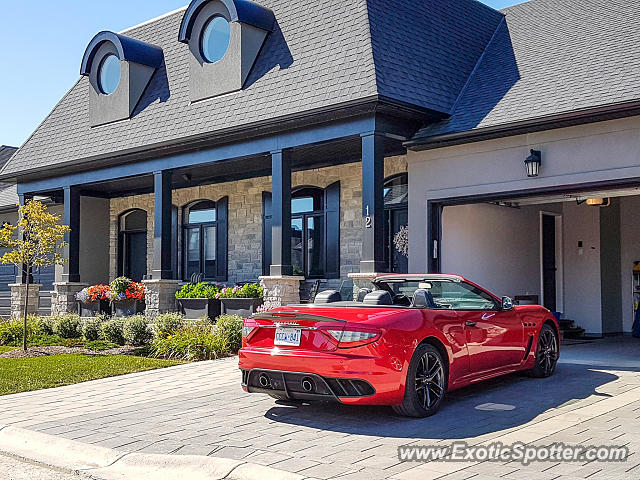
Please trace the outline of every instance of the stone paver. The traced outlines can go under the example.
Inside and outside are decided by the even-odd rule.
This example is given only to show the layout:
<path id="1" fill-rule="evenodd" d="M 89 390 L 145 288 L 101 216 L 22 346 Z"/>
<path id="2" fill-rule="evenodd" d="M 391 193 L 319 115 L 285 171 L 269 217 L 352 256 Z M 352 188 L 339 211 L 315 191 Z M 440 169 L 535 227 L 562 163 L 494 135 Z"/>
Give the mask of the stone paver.
<path id="1" fill-rule="evenodd" d="M 528 465 L 478 463 L 440 469 L 417 463 L 399 463 L 396 448 L 401 445 L 445 445 L 455 439 L 477 444 L 497 439 L 520 440 L 542 445 L 555 442 L 628 445 L 632 452 L 637 452 L 640 440 L 640 342 L 613 339 L 566 346 L 555 376 L 543 380 L 511 375 L 452 393 L 439 414 L 427 419 L 408 419 L 395 416 L 389 409 L 377 407 L 352 407 L 330 404 L 303 405 L 277 402 L 266 396 L 243 393 L 236 358 L 188 365 L 101 380 L 49 390 L 0 397 L 0 422 L 128 452 L 210 455 L 243 460 L 320 478 L 367 479 L 399 478 L 490 479 L 635 479 L 640 478 L 640 454 L 636 453 L 624 464 L 594 464 L 549 463 Z M 489 403 L 512 405 L 515 409 L 493 411 L 474 407 Z"/>

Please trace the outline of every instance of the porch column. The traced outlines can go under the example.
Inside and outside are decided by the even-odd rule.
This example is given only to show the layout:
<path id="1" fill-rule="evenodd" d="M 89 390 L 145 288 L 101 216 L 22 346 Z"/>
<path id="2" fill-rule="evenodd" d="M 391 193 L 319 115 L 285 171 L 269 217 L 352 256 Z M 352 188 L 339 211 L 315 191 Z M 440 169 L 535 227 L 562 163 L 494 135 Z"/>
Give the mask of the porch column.
<path id="1" fill-rule="evenodd" d="M 64 207 L 63 224 L 68 225 L 71 229 L 65 236 L 65 241 L 67 245 L 64 250 L 64 257 L 68 260 L 63 265 L 62 282 L 66 282 L 75 283 L 80 282 L 79 255 L 80 229 L 80 198 L 79 189 L 74 186 L 68 186 L 64 188 Z"/>
<path id="2" fill-rule="evenodd" d="M 176 279 L 172 266 L 172 188 L 171 181 L 173 173 L 169 170 L 154 172 L 154 226 L 153 249 L 153 260 L 152 279 L 142 281 L 146 285 L 145 300 L 145 311 L 146 315 L 153 318 L 159 314 L 176 311 L 175 292 L 179 289 L 180 281 Z"/>
<path id="3" fill-rule="evenodd" d="M 154 172 L 154 229 L 153 252 L 153 262 L 152 279 L 174 279 L 174 273 L 172 269 L 171 255 L 172 251 L 172 237 L 171 232 L 172 220 L 171 216 L 172 198 L 171 181 L 172 175 L 171 171 L 166 170 L 162 171 Z"/>
<path id="4" fill-rule="evenodd" d="M 372 273 L 383 272 L 387 270 L 384 260 L 384 195 L 383 191 L 384 179 L 384 136 L 376 131 L 361 135 L 362 147 L 362 191 L 363 219 L 364 217 L 362 255 L 360 263 L 360 273 Z"/>
<path id="5" fill-rule="evenodd" d="M 272 160 L 272 262 L 270 269 L 270 276 L 293 276 L 293 268 L 291 258 L 291 153 L 288 149 L 271 152 Z"/>
<path id="6" fill-rule="evenodd" d="M 67 244 L 64 248 L 63 256 L 67 260 L 62 266 L 61 281 L 53 283 L 54 290 L 51 299 L 51 313 L 56 316 L 78 312 L 77 302 L 75 296 L 79 291 L 89 285 L 80 283 L 80 264 L 79 260 L 80 230 L 80 195 L 78 186 L 65 186 L 63 190 L 63 197 L 64 207 L 62 223 L 70 227 L 70 231 L 64 236 Z"/>

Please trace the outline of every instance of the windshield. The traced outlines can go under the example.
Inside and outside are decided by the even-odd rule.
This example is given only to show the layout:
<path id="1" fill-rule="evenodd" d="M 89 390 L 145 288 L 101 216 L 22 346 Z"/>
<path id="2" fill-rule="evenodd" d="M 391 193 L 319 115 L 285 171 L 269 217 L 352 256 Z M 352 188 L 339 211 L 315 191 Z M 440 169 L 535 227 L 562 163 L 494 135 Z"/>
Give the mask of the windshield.
<path id="1" fill-rule="evenodd" d="M 378 287 L 390 292 L 394 298 L 394 303 L 397 302 L 398 297 L 412 299 L 417 289 L 424 290 L 430 295 L 436 308 L 459 310 L 492 310 L 497 309 L 498 305 L 492 296 L 480 289 L 470 284 L 464 282 L 449 280 L 432 279 L 420 281 L 409 281 L 402 279 L 386 279 L 377 283 Z"/>

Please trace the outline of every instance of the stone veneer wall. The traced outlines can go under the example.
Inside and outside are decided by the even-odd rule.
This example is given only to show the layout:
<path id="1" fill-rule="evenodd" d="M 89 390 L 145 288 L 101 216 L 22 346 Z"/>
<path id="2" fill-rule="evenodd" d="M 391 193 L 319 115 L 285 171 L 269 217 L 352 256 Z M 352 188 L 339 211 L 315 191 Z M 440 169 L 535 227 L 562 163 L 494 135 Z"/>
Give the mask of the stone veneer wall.
<path id="1" fill-rule="evenodd" d="M 173 190 L 173 204 L 178 207 L 178 221 L 180 230 L 182 223 L 182 207 L 196 200 L 207 199 L 216 201 L 225 196 L 229 196 L 228 255 L 228 283 L 256 280 L 262 273 L 262 191 L 271 191 L 271 177 L 267 176 L 225 183 L 212 184 Z M 362 223 L 361 207 L 362 175 L 360 162 L 342 165 L 295 172 L 291 175 L 293 187 L 304 185 L 325 187 L 336 181 L 341 181 L 341 225 L 340 240 L 341 260 L 341 277 L 346 279 L 348 274 L 359 271 Z M 140 208 L 147 212 L 148 243 L 147 268 L 149 274 L 152 269 L 154 204 L 152 194 L 113 198 L 110 203 L 110 279 L 115 278 L 117 272 L 118 218 L 121 213 L 133 208 Z M 408 171 L 406 156 L 390 157 L 385 160 L 385 176 Z M 180 263 L 182 235 L 178 235 L 178 253 Z"/>

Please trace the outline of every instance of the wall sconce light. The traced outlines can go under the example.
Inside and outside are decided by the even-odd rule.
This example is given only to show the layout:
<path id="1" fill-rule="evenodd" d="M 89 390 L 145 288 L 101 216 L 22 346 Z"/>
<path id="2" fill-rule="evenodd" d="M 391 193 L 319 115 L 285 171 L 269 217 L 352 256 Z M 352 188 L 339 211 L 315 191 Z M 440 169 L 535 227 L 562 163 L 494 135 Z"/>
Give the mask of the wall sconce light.
<path id="1" fill-rule="evenodd" d="M 531 155 L 524 161 L 526 168 L 528 178 L 529 177 L 538 177 L 540 168 L 542 161 L 541 155 L 541 151 L 531 149 Z"/>
<path id="2" fill-rule="evenodd" d="M 586 204 L 590 206 L 606 207 L 610 205 L 610 199 L 608 198 L 590 198 L 586 200 Z"/>

